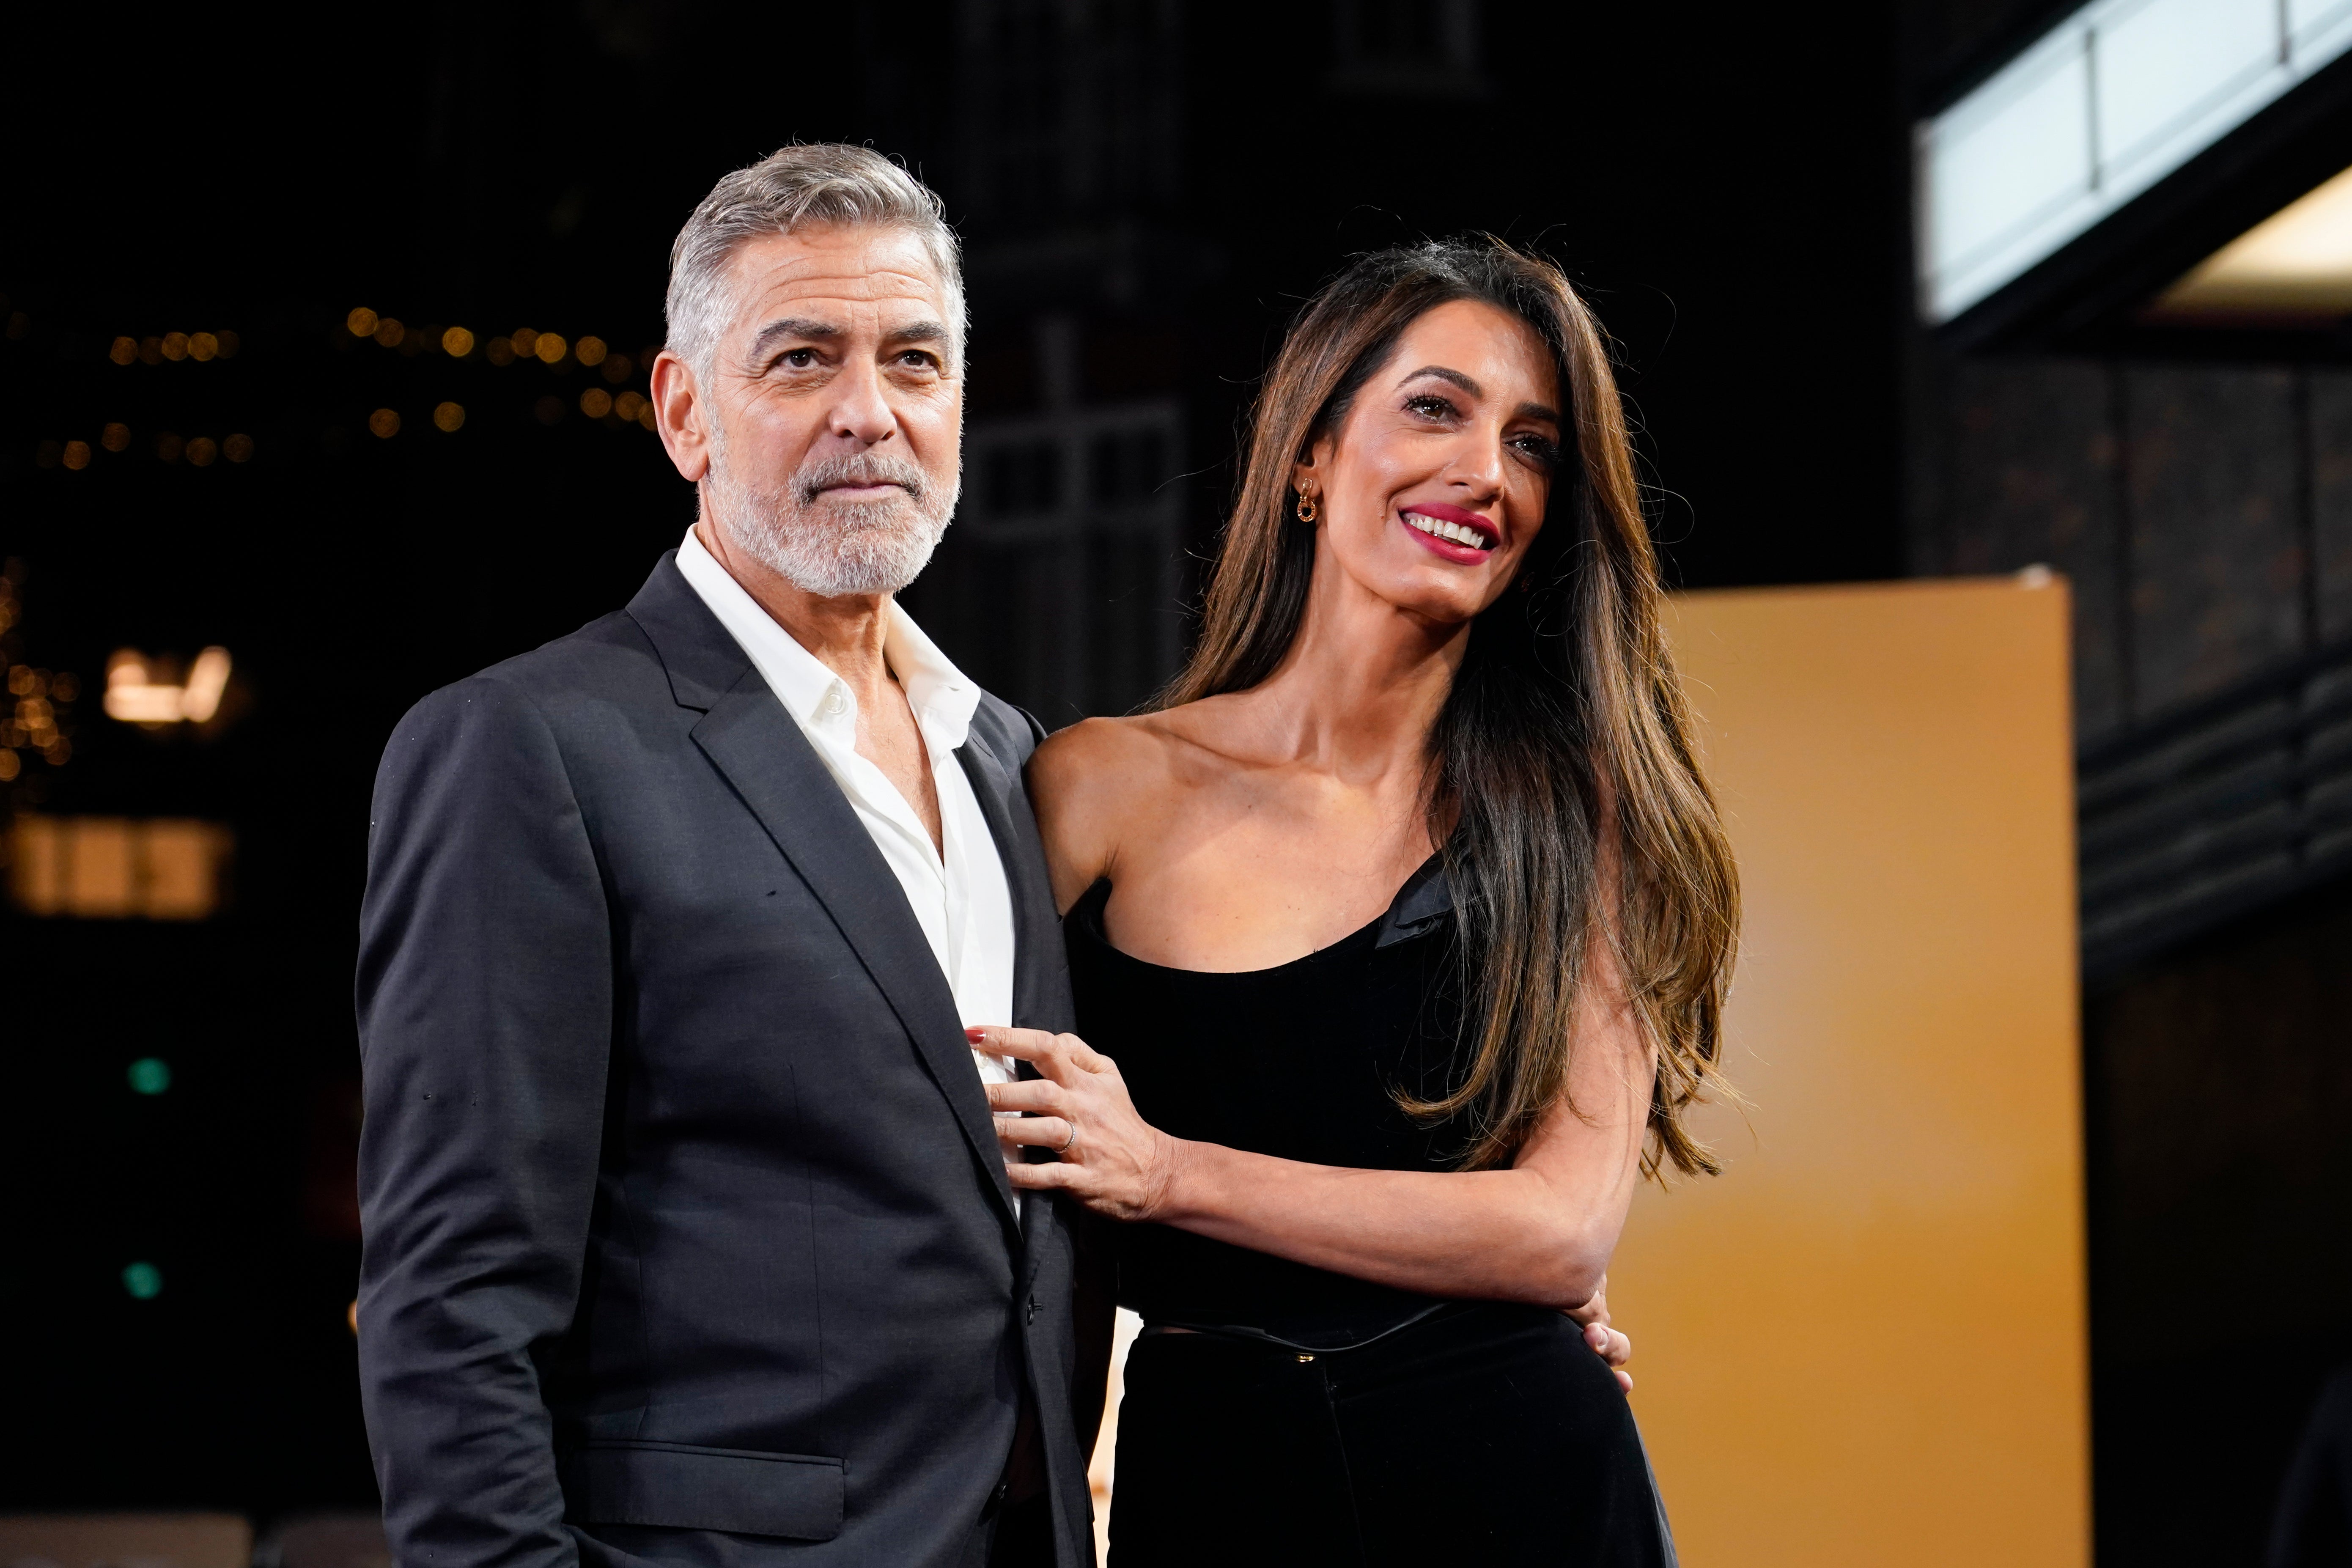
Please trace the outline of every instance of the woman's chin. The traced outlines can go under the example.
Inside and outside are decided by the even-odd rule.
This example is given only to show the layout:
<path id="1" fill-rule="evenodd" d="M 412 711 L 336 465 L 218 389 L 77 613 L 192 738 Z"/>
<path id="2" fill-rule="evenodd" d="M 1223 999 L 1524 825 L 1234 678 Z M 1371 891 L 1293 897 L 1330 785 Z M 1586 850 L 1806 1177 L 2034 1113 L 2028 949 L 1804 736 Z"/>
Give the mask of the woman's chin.
<path id="1" fill-rule="evenodd" d="M 1424 557 L 1406 563 L 1388 576 L 1384 596 L 1400 608 L 1433 620 L 1459 623 L 1473 619 L 1497 600 L 1508 585 L 1508 578 L 1491 565 L 1465 566 Z"/>
<path id="2" fill-rule="evenodd" d="M 1425 583 L 1398 584 L 1393 591 L 1381 595 L 1392 608 L 1426 625 L 1438 627 L 1457 627 L 1474 619 L 1492 603 L 1496 595 L 1465 592 L 1463 584 Z"/>
<path id="3" fill-rule="evenodd" d="M 1384 552 L 1371 559 L 1326 561 L 1325 567 L 1336 565 L 1355 589 L 1423 624 L 1434 626 L 1455 626 L 1470 621 L 1498 599 L 1508 585 L 1508 579 L 1492 566 L 1454 564 L 1411 545 L 1393 553 Z"/>

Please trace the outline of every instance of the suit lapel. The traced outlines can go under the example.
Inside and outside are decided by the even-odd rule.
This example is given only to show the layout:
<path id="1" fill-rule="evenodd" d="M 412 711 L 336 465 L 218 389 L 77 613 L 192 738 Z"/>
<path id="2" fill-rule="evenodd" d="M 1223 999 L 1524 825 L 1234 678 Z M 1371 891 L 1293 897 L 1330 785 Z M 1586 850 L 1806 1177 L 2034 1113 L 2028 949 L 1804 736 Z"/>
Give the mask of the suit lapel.
<path id="1" fill-rule="evenodd" d="M 1013 1026 L 1060 1032 L 1070 1028 L 1066 953 L 1034 818 L 1020 779 L 975 714 L 966 744 L 956 753 L 972 786 L 995 845 L 1007 880 L 1015 933 Z"/>
<path id="2" fill-rule="evenodd" d="M 992 1182 L 1008 1220 L 1013 1215 L 1013 1191 L 1004 1174 L 993 1123 L 951 994 L 898 882 L 830 773 L 754 667 L 696 723 L 692 738 L 727 779 L 825 907 L 910 1036 Z"/>
<path id="3" fill-rule="evenodd" d="M 990 829 L 1008 885 L 1015 933 L 1013 1026 L 1062 1032 L 1072 1026 L 1065 947 L 1033 811 L 1018 776 L 976 714 L 964 746 L 957 752 Z M 1047 1255 L 1046 1242 L 1052 1227 L 1043 1223 L 1046 1203 L 1065 1201 L 1043 1193 L 1032 1194 L 1019 1281 L 1021 1292 L 1028 1293 Z M 1039 1077 L 1030 1063 L 1017 1064 L 1022 1078 Z M 1033 1150 L 1028 1157 L 1041 1162 L 1050 1157 Z"/>
<path id="4" fill-rule="evenodd" d="M 690 733 L 826 910 L 904 1026 L 989 1178 L 1005 1223 L 1016 1213 L 993 1123 L 950 991 L 900 885 L 838 785 L 761 675 L 666 557 L 629 609 L 670 669 L 674 693 L 682 706 L 705 710 Z"/>

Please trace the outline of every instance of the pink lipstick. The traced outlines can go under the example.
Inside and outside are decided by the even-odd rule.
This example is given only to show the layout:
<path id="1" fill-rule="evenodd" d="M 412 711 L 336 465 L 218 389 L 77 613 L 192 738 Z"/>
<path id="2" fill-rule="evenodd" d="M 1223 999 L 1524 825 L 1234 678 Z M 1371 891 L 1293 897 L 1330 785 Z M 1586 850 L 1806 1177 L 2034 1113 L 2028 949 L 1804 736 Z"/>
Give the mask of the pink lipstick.
<path id="1" fill-rule="evenodd" d="M 1480 563 L 1488 558 L 1500 541 L 1500 530 L 1485 515 L 1444 503 L 1422 501 L 1401 509 L 1399 520 L 1416 542 L 1445 560 L 1465 565 Z"/>

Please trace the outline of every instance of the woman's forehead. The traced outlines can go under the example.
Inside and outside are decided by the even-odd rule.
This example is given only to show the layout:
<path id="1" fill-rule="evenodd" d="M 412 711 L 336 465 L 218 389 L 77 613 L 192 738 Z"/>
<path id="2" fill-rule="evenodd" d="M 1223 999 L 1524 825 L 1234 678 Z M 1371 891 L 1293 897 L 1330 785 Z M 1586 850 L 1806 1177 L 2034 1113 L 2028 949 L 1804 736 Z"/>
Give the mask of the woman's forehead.
<path id="1" fill-rule="evenodd" d="M 1385 374 L 1396 384 L 1433 368 L 1446 369 L 1471 382 L 1481 398 L 1513 404 L 1532 400 L 1558 405 L 1558 371 L 1550 353 L 1533 327 L 1521 317 L 1485 300 L 1463 300 L 1438 305 L 1412 321 L 1401 335 Z"/>

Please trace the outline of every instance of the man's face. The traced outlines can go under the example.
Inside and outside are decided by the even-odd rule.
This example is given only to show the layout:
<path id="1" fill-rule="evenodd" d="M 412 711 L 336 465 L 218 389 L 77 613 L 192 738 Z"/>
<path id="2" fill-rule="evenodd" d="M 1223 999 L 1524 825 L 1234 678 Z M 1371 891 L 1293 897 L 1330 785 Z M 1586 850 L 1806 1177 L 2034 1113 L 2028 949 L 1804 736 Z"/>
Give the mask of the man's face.
<path id="1" fill-rule="evenodd" d="M 945 528 L 957 497 L 963 367 L 953 361 L 945 290 L 919 238 L 902 228 L 832 225 L 745 243 L 732 258 L 732 315 L 719 334 L 712 365 L 686 401 L 656 395 L 667 442 L 683 474 L 700 482 L 706 512 L 737 546 L 809 593 L 829 595 L 896 592 L 919 572 Z"/>

